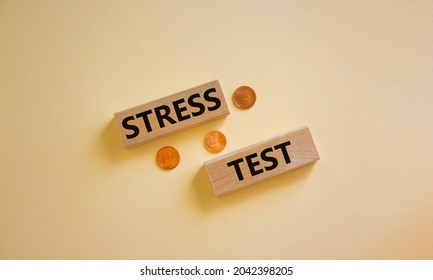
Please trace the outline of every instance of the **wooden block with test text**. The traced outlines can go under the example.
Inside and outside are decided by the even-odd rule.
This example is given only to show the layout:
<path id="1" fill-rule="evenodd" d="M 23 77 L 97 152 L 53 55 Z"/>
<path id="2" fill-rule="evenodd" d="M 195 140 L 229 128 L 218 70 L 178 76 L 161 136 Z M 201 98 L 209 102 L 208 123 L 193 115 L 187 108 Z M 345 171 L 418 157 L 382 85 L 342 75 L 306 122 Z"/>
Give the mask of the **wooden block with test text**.
<path id="1" fill-rule="evenodd" d="M 219 82 L 216 80 L 151 102 L 128 109 L 114 114 L 116 122 L 122 138 L 124 146 L 128 148 L 171 134 L 196 125 L 228 115 L 229 111 Z"/>
<path id="2" fill-rule="evenodd" d="M 215 194 L 219 196 L 267 179 L 308 164 L 320 159 L 319 155 L 312 138 L 310 131 L 308 127 L 302 127 L 264 141 L 206 162 L 204 164 Z"/>

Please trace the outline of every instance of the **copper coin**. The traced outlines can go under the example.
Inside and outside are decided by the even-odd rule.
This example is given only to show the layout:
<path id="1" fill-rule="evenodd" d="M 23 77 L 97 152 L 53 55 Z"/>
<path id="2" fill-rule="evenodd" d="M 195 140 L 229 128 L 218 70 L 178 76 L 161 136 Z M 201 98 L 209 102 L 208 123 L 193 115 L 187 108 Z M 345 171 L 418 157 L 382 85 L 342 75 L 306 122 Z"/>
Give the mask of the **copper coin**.
<path id="1" fill-rule="evenodd" d="M 165 146 L 158 151 L 157 156 L 157 162 L 159 166 L 165 169 L 171 169 L 175 168 L 178 164 L 180 160 L 180 156 L 177 150 L 173 147 L 169 146 Z"/>
<path id="2" fill-rule="evenodd" d="M 247 109 L 252 107 L 256 101 L 256 95 L 253 89 L 247 86 L 241 86 L 236 89 L 233 94 L 233 101 L 237 107 L 241 108 L 242 109 Z"/>
<path id="3" fill-rule="evenodd" d="M 226 139 L 225 135 L 219 131 L 214 130 L 208 133 L 205 137 L 204 143 L 206 148 L 211 152 L 217 153 L 222 151 L 225 147 L 227 142 Z"/>

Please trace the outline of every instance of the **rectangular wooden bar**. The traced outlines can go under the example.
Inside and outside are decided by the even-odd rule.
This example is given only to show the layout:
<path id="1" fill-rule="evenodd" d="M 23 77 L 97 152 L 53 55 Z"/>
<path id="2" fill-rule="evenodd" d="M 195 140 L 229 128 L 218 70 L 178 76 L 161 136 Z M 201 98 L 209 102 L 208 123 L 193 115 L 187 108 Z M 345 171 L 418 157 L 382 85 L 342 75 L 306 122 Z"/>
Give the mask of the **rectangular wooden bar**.
<path id="1" fill-rule="evenodd" d="M 114 114 L 115 119 L 125 147 L 128 148 L 171 134 L 196 125 L 228 115 L 229 111 L 219 82 L 216 80 L 142 105 L 140 105 Z"/>
<path id="2" fill-rule="evenodd" d="M 303 166 L 320 159 L 319 155 L 312 138 L 310 131 L 308 127 L 302 127 L 261 142 L 211 160 L 204 163 L 206 170 L 216 196 L 220 196 L 239 189 L 264 180 Z"/>

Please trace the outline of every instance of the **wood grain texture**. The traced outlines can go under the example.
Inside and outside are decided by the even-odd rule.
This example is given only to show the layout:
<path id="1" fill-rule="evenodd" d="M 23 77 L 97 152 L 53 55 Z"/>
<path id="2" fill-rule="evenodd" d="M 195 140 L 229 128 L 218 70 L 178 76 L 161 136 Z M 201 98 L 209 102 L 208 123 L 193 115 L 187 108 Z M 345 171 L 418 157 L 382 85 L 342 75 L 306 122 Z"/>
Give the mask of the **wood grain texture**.
<path id="1" fill-rule="evenodd" d="M 173 94 L 169 96 L 116 113 L 114 115 L 124 146 L 128 148 L 171 134 L 175 133 L 187 128 L 228 115 L 229 111 L 219 82 L 216 80 L 211 82 Z"/>
<path id="2" fill-rule="evenodd" d="M 228 154 L 211 160 L 204 163 L 206 170 L 214 191 L 217 196 L 223 195 L 236 190 L 267 179 L 316 161 L 320 158 L 308 127 L 302 127 L 288 132 Z"/>

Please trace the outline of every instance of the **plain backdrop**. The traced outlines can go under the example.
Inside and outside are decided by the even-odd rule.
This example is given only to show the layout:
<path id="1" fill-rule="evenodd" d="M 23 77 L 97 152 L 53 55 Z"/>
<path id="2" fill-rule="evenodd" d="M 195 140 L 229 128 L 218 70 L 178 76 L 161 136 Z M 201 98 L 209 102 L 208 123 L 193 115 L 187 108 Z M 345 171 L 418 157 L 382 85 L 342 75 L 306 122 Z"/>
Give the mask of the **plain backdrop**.
<path id="1" fill-rule="evenodd" d="M 84 1 L 3 1 L 0 5 L 0 259 L 433 259 L 433 1 L 336 1 Z M 228 143 L 221 155 L 304 125 L 309 126 L 321 158 L 318 162 L 221 197 L 215 197 L 202 163 L 215 157 L 204 148 L 203 139 L 208 131 L 218 129 L 226 135 Z M 229 116 L 129 150 L 123 147 L 112 114 L 216 79 L 220 82 L 231 112 Z M 155 161 L 156 152 L 165 145 L 175 146 L 181 154 L 180 166 L 170 171 L 160 170 Z M 241 111 L 230 102 L 232 93 L 239 85 L 248 85 L 256 90 L 257 101 L 252 109 Z"/>

